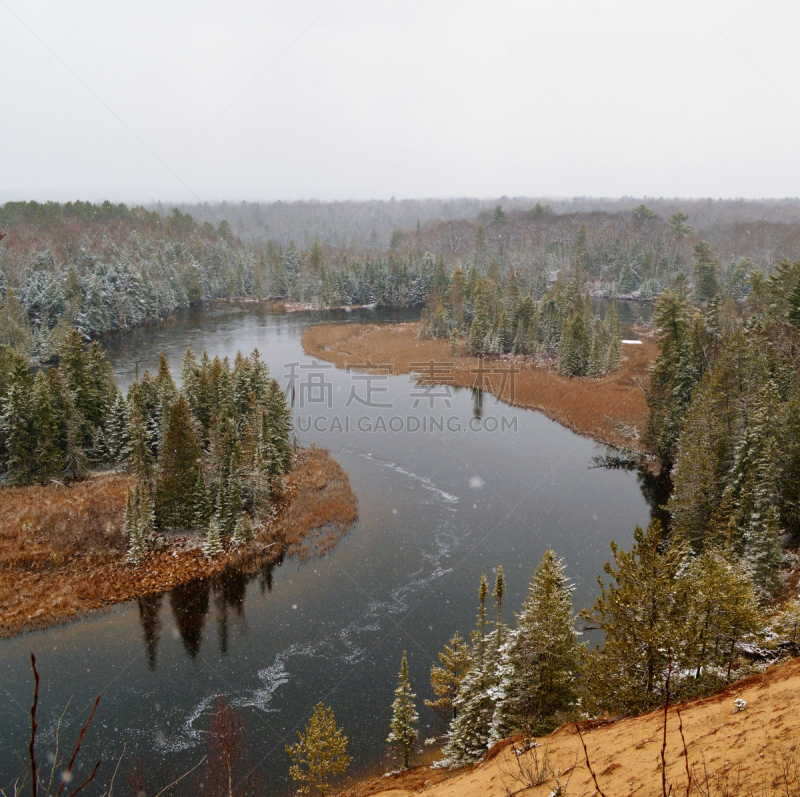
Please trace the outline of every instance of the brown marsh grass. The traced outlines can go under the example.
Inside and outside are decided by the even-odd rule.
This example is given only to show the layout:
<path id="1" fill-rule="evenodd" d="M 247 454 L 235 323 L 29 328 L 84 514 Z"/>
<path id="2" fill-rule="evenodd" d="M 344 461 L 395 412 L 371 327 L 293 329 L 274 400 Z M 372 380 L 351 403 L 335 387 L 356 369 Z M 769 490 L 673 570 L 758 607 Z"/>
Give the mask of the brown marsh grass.
<path id="1" fill-rule="evenodd" d="M 635 432 L 642 432 L 648 413 L 645 392 L 649 383 L 649 367 L 657 353 L 657 345 L 652 338 L 642 338 L 642 345 L 624 345 L 622 366 L 618 371 L 597 379 L 562 377 L 552 369 L 538 367 L 521 358 L 485 359 L 484 369 L 508 368 L 512 363 L 522 371 L 515 376 L 513 395 L 509 378 L 504 381 L 502 374 L 487 375 L 491 392 L 511 405 L 536 410 L 572 430 L 601 442 L 633 448 L 639 447 Z M 479 358 L 451 355 L 449 341 L 442 339 L 426 340 L 417 338 L 418 323 L 378 325 L 319 325 L 308 328 L 302 336 L 303 348 L 309 355 L 335 363 L 339 367 L 362 364 L 392 364 L 394 374 L 409 374 L 411 362 L 452 363 L 448 384 L 466 387 L 475 387 Z"/>
<path id="2" fill-rule="evenodd" d="M 287 476 L 287 490 L 274 519 L 260 531 L 253 546 L 209 560 L 202 554 L 200 533 L 168 538 L 164 550 L 150 555 L 138 568 L 126 564 L 126 541 L 121 531 L 126 494 L 132 480 L 127 475 L 105 474 L 67 485 L 0 488 L 0 638 L 61 623 L 120 602 L 165 591 L 198 579 L 209 578 L 230 567 L 252 572 L 287 553 L 304 558 L 328 552 L 357 518 L 357 501 L 345 472 L 326 450 L 316 449 L 296 453 L 293 471 Z"/>

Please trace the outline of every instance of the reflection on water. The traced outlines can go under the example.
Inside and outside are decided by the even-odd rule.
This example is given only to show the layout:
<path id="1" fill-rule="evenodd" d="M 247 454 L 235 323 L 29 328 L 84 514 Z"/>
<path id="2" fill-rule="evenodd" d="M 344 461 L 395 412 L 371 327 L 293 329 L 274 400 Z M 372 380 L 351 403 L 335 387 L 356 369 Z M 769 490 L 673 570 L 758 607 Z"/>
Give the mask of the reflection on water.
<path id="1" fill-rule="evenodd" d="M 173 589 L 168 595 L 175 628 L 180 637 L 186 652 L 192 659 L 198 656 L 203 642 L 203 631 L 212 607 L 217 629 L 219 653 L 225 655 L 228 649 L 228 628 L 231 615 L 240 622 L 244 623 L 244 609 L 247 585 L 254 580 L 258 582 L 262 595 L 272 589 L 273 571 L 280 561 L 264 565 L 256 574 L 248 574 L 230 568 L 214 578 L 191 582 Z M 138 599 L 139 617 L 147 661 L 150 668 L 155 669 L 157 665 L 157 648 L 164 624 L 160 616 L 164 594 L 157 594 Z"/>
<path id="2" fill-rule="evenodd" d="M 157 594 L 138 599 L 139 617 L 142 628 L 147 660 L 150 669 L 156 669 L 156 657 L 158 642 L 161 633 L 162 625 L 159 615 L 164 594 Z"/>
<path id="3" fill-rule="evenodd" d="M 470 388 L 473 405 L 473 417 L 478 420 L 483 419 L 484 399 L 484 390 L 481 388 Z"/>
<path id="4" fill-rule="evenodd" d="M 84 753 L 108 761 L 141 758 L 153 772 L 164 762 L 177 774 L 195 765 L 205 751 L 205 734 L 216 697 L 222 693 L 245 714 L 255 733 L 252 745 L 275 781 L 265 786 L 265 797 L 286 794 L 288 766 L 284 750 L 319 701 L 333 707 L 348 736 L 356 770 L 390 769 L 385 742 L 400 657 L 407 650 L 412 684 L 419 697 L 421 738 L 435 733 L 433 713 L 422 708 L 421 699 L 433 697 L 428 683 L 440 650 L 456 629 L 466 638 L 474 624 L 476 588 L 480 575 L 501 562 L 507 573 L 507 604 L 517 609 L 524 601 L 532 573 L 548 546 L 562 556 L 575 589 L 575 609 L 594 603 L 597 577 L 610 555 L 609 540 L 628 548 L 635 525 L 644 525 L 664 500 L 664 490 L 648 476 L 622 469 L 592 468 L 592 456 L 604 450 L 535 412 L 504 406 L 478 391 L 454 390 L 448 414 L 459 423 L 423 433 L 359 431 L 353 422 L 350 433 L 316 430 L 300 434 L 300 443 L 328 448 L 345 469 L 359 501 L 358 525 L 323 558 L 293 559 L 244 574 L 229 573 L 125 605 L 89 620 L 0 643 L 0 729 L 0 789 L 14 782 L 30 728 L 30 649 L 39 655 L 52 717 L 42 716 L 42 728 L 53 730 L 64 701 L 74 694 L 74 707 L 90 706 L 98 691 L 103 693 L 102 720 L 109 730 L 85 738 Z M 186 346 L 224 356 L 259 348 L 274 375 L 285 381 L 288 363 L 308 361 L 299 339 L 309 322 L 347 320 L 347 314 L 278 315 L 226 305 L 177 315 L 175 322 L 116 338 L 110 347 L 116 378 L 124 386 L 135 377 L 136 366 L 156 370 L 162 349 L 177 377 Z M 345 405 L 354 381 L 343 369 L 326 370 L 334 406 L 309 408 L 309 415 L 375 419 L 429 413 L 429 407 L 414 409 L 408 377 L 392 376 L 385 380 L 396 406 L 390 411 Z M 514 419 L 513 431 L 488 433 L 486 420 Z M 351 319 L 384 322 L 398 317 L 361 310 Z M 482 419 L 480 431 L 469 429 L 473 416 Z"/>

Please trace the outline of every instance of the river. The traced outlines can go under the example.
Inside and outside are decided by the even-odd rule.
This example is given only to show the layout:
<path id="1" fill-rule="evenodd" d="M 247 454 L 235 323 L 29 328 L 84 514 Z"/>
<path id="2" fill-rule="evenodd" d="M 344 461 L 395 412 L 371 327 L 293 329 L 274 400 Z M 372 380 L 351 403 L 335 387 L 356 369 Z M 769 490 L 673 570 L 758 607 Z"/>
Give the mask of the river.
<path id="1" fill-rule="evenodd" d="M 103 756 L 102 781 L 106 782 L 123 750 L 122 774 L 137 756 L 147 760 L 150 771 L 179 774 L 205 755 L 204 731 L 215 697 L 224 693 L 246 718 L 253 755 L 270 783 L 268 794 L 286 794 L 289 762 L 284 750 L 319 701 L 331 706 L 349 738 L 353 774 L 390 769 L 385 742 L 402 651 L 407 650 L 424 739 L 443 730 L 421 699 L 432 697 L 428 671 L 456 628 L 466 638 L 474 625 L 480 574 L 491 579 L 500 563 L 507 574 L 506 619 L 520 607 L 535 567 L 549 545 L 564 559 L 573 584 L 576 610 L 593 602 L 611 539 L 628 548 L 635 526 L 650 520 L 647 490 L 636 472 L 593 467 L 593 458 L 605 449 L 533 411 L 513 409 L 470 389 L 422 391 L 406 376 L 386 376 L 376 371 L 372 379 L 314 362 L 303 353 L 299 336 L 309 323 L 401 319 L 408 316 L 370 311 L 274 314 L 248 306 L 222 305 L 187 311 L 171 322 L 105 340 L 118 382 L 125 388 L 139 370 L 155 369 L 162 349 L 177 379 L 184 348 L 231 356 L 258 348 L 274 376 L 294 389 L 299 442 L 327 447 L 347 471 L 359 500 L 359 521 L 329 556 L 304 563 L 288 560 L 255 578 L 232 578 L 187 586 L 155 600 L 128 603 L 90 619 L 0 642 L 0 788 L 7 787 L 24 768 L 32 687 L 28 652 L 36 652 L 42 679 L 39 719 L 42 751 L 52 746 L 58 718 L 71 697 L 61 737 L 72 741 L 98 692 L 102 696 L 96 719 L 85 740 L 82 760 Z"/>

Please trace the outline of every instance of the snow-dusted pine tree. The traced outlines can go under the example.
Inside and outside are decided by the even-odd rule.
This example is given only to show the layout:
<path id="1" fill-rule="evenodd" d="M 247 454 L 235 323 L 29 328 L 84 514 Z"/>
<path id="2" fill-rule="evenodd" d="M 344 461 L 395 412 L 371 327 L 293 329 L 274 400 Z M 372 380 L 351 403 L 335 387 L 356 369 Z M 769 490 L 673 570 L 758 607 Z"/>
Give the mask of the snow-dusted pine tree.
<path id="1" fill-rule="evenodd" d="M 232 547 L 237 548 L 244 546 L 251 542 L 255 539 L 255 532 L 251 520 L 247 514 L 243 513 L 237 521 L 235 526 L 233 535 L 231 539 L 231 543 Z"/>
<path id="2" fill-rule="evenodd" d="M 128 489 L 123 525 L 123 529 L 128 539 L 128 545 L 127 562 L 135 566 L 141 563 L 147 555 L 147 546 L 143 537 L 138 515 L 134 491 Z"/>
<path id="3" fill-rule="evenodd" d="M 477 629 L 473 634 L 473 665 L 462 681 L 458 694 L 453 701 L 456 715 L 451 723 L 443 753 L 443 759 L 437 763 L 437 767 L 455 767 L 479 760 L 489 748 L 489 736 L 497 698 L 499 654 L 507 633 L 501 619 L 502 601 L 505 588 L 502 567 L 499 567 L 494 593 L 498 615 L 498 619 L 492 634 L 486 635 L 486 601 L 488 590 L 485 575 L 481 577 L 479 592 L 480 604 Z"/>
<path id="4" fill-rule="evenodd" d="M 129 430 L 130 418 L 130 412 L 128 403 L 119 391 L 112 405 L 108 428 L 107 439 L 109 455 L 112 463 L 117 467 L 125 465 L 130 460 L 130 434 Z"/>
<path id="5" fill-rule="evenodd" d="M 393 704 L 393 714 L 390 726 L 390 733 L 387 740 L 393 750 L 402 769 L 408 769 L 413 746 L 419 736 L 416 728 L 419 719 L 414 702 L 415 694 L 411 692 L 406 652 L 404 651 L 402 659 L 398 685 L 395 691 L 395 698 Z"/>
<path id="6" fill-rule="evenodd" d="M 205 542 L 203 546 L 203 551 L 207 558 L 214 558 L 224 552 L 223 548 L 219 523 L 215 515 L 210 521 Z"/>
<path id="7" fill-rule="evenodd" d="M 574 627 L 571 598 L 573 588 L 566 578 L 563 564 L 548 548 L 537 568 L 521 613 L 517 616 L 517 626 L 501 649 L 497 704 L 492 723 L 491 741 L 497 741 L 522 729 L 535 735 L 547 733 L 567 718 L 577 702 L 577 683 L 579 667 L 579 648 Z"/>
<path id="8" fill-rule="evenodd" d="M 212 515 L 213 508 L 212 507 L 211 497 L 206 486 L 202 468 L 197 469 L 193 491 L 193 526 L 196 528 L 203 528 L 207 527 Z"/>

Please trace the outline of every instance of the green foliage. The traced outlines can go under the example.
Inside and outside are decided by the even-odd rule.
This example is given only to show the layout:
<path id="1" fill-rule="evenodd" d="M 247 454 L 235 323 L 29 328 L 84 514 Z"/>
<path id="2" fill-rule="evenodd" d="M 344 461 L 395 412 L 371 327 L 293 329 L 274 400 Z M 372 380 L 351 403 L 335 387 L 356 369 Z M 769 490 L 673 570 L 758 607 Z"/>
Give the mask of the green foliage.
<path id="1" fill-rule="evenodd" d="M 214 558 L 224 553 L 224 549 L 220 524 L 216 515 L 211 518 L 208 528 L 205 541 L 203 547 L 203 551 L 206 557 L 210 559 Z"/>
<path id="2" fill-rule="evenodd" d="M 311 794 L 313 789 L 317 795 L 327 795 L 332 787 L 331 780 L 345 771 L 352 759 L 346 754 L 348 739 L 336 724 L 333 710 L 318 703 L 304 731 L 297 732 L 298 742 L 285 748 L 291 760 L 290 775 L 300 786 L 297 794 Z"/>
<path id="3" fill-rule="evenodd" d="M 548 549 L 537 568 L 521 613 L 517 617 L 517 625 L 502 650 L 499 665 L 499 696 L 492 723 L 492 739 L 498 740 L 523 730 L 534 736 L 545 734 L 564 722 L 574 713 L 578 700 L 579 654 L 571 602 L 572 587 L 566 579 L 563 563 Z"/>
<path id="4" fill-rule="evenodd" d="M 645 532 L 638 526 L 634 533 L 634 548 L 628 553 L 611 543 L 614 565 L 606 564 L 605 571 L 613 581 L 606 587 L 599 578 L 601 593 L 592 609 L 583 616 L 604 631 L 604 646 L 587 653 L 583 669 L 590 677 L 586 679 L 586 704 L 591 712 L 607 711 L 613 714 L 645 712 L 663 703 L 665 679 L 668 666 L 668 650 L 677 648 L 683 611 L 681 586 L 676 577 L 686 552 L 680 545 L 665 545 L 661 524 L 654 519 Z"/>
<path id="5" fill-rule="evenodd" d="M 604 646 L 587 653 L 583 665 L 587 695 L 584 704 L 592 713 L 631 714 L 645 712 L 664 703 L 667 672 L 671 661 L 673 672 L 671 692 L 679 698 L 688 698 L 717 689 L 729 679 L 738 644 L 748 639 L 757 639 L 766 625 L 751 578 L 745 568 L 723 551 L 710 548 L 695 558 L 682 542 L 665 540 L 659 521 L 653 521 L 645 532 L 637 527 L 632 552 L 622 552 L 612 543 L 615 567 L 607 564 L 605 570 L 613 579 L 607 588 L 601 584 L 601 594 L 592 610 L 582 614 L 605 632 Z"/>
<path id="6" fill-rule="evenodd" d="M 392 707 L 393 711 L 389 735 L 387 741 L 394 751 L 398 762 L 404 770 L 410 767 L 410 758 L 414 744 L 418 737 L 417 726 L 419 719 L 414 702 L 415 695 L 411 691 L 406 653 L 404 650 L 400 669 L 398 685 L 395 691 L 395 698 Z"/>
<path id="7" fill-rule="evenodd" d="M 196 439 L 188 404 L 183 396 L 179 396 L 172 407 L 164 437 L 159 465 L 156 492 L 156 512 L 159 528 L 190 528 L 194 523 L 196 499 L 195 492 L 198 481 L 202 476 L 200 457 L 201 452 Z"/>
<path id="8" fill-rule="evenodd" d="M 435 701 L 424 700 L 425 705 L 435 709 L 441 716 L 449 721 L 455 718 L 456 712 L 454 700 L 459 691 L 462 681 L 472 665 L 472 657 L 469 648 L 457 631 L 450 641 L 438 655 L 441 666 L 432 666 L 430 680 L 433 691 L 437 698 Z"/>
<path id="9" fill-rule="evenodd" d="M 695 270 L 695 282 L 694 291 L 696 299 L 701 302 L 707 302 L 714 298 L 719 291 L 719 285 L 717 281 L 716 273 L 720 264 L 712 257 L 710 248 L 706 242 L 700 242 L 694 247 L 696 261 Z"/>
<path id="10" fill-rule="evenodd" d="M 503 275 L 497 262 L 492 260 L 485 278 L 479 278 L 474 268 L 465 286 L 462 271 L 455 268 L 450 276 L 440 275 L 436 280 L 442 284 L 430 298 L 422 313 L 419 335 L 423 338 L 450 338 L 452 353 L 460 353 L 459 340 L 465 334 L 468 354 L 481 357 L 511 354 L 534 357 L 547 363 L 557 362 L 561 374 L 568 376 L 600 376 L 619 367 L 621 360 L 621 338 L 619 320 L 615 301 L 610 304 L 604 321 L 593 315 L 588 294 L 584 287 L 582 273 L 578 266 L 571 283 L 558 282 L 547 297 L 534 300 L 532 284 L 526 288 L 513 269 Z"/>

